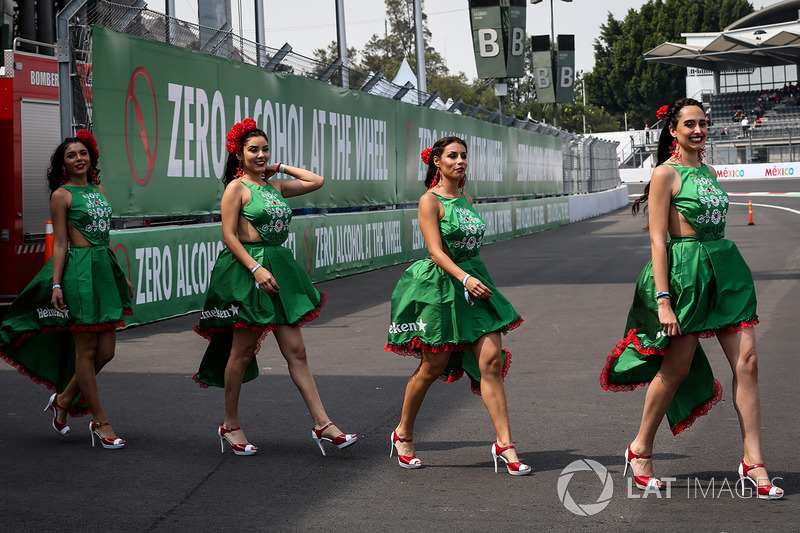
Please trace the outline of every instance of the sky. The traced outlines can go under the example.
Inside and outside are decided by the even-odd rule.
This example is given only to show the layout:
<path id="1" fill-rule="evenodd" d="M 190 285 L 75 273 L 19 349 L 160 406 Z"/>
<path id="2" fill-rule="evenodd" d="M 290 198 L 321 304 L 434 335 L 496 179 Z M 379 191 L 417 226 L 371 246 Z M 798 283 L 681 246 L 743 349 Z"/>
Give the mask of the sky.
<path id="1" fill-rule="evenodd" d="M 263 0 L 265 12 L 266 46 L 277 49 L 289 42 L 295 53 L 312 58 L 315 49 L 325 48 L 336 39 L 335 0 Z M 617 20 L 624 19 L 629 9 L 637 10 L 647 1 L 643 0 L 553 0 L 553 21 L 556 34 L 574 34 L 576 47 L 575 65 L 577 71 L 590 71 L 594 65 L 593 43 L 599 37 L 601 24 L 606 23 L 609 11 Z M 445 59 L 451 73 L 464 72 L 470 81 L 477 76 L 470 27 L 468 0 L 426 0 L 424 4 L 428 28 L 432 35 L 432 45 Z M 347 47 L 359 49 L 375 34 L 382 35 L 385 30 L 385 3 L 381 0 L 344 0 Z M 550 3 L 546 0 L 536 5 L 527 4 L 527 35 L 550 34 Z M 240 34 L 239 9 L 241 5 L 243 37 L 255 41 L 253 0 L 231 0 L 234 33 Z M 197 23 L 197 0 L 174 0 L 178 18 Z M 780 0 L 749 0 L 756 10 L 776 3 Z M 149 9 L 164 13 L 164 0 L 148 1 Z"/>

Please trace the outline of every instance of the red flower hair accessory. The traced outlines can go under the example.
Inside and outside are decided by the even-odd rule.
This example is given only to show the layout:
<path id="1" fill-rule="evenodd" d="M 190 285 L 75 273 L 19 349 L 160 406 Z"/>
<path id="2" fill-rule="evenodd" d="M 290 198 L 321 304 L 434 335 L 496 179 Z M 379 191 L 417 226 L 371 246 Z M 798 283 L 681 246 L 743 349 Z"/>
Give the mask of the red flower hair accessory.
<path id="1" fill-rule="evenodd" d="M 257 128 L 256 122 L 250 118 L 245 118 L 242 122 L 234 124 L 234 125 L 226 135 L 227 142 L 226 146 L 228 153 L 235 154 L 242 150 L 242 139 L 247 133 Z"/>
<path id="2" fill-rule="evenodd" d="M 96 140 L 92 133 L 85 129 L 81 129 L 77 131 L 76 136 L 79 139 L 83 142 L 96 158 L 100 157 L 99 156 L 99 152 Z"/>
<path id="3" fill-rule="evenodd" d="M 429 148 L 425 148 L 421 153 L 421 159 L 427 166 L 429 163 L 430 159 L 430 155 L 433 149 Z"/>
<path id="4" fill-rule="evenodd" d="M 669 115 L 668 114 L 669 105 L 664 105 L 658 109 L 656 113 L 657 118 L 661 120 L 667 119 Z"/>

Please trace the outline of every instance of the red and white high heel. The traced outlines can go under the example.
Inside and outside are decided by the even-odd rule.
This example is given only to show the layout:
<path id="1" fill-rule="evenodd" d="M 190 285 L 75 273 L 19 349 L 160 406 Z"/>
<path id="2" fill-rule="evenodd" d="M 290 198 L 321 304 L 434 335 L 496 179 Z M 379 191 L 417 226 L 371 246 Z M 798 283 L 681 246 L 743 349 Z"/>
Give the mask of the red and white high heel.
<path id="1" fill-rule="evenodd" d="M 326 454 L 321 441 L 326 441 L 331 443 L 339 449 L 345 448 L 353 444 L 357 441 L 357 434 L 341 434 L 336 437 L 332 438 L 322 436 L 323 431 L 334 423 L 330 422 L 326 424 L 326 425 L 319 429 L 312 428 L 312 438 L 318 445 L 324 457 Z"/>
<path id="2" fill-rule="evenodd" d="M 640 476 L 636 475 L 635 471 L 631 463 L 631 460 L 636 459 L 652 459 L 652 455 L 645 456 L 633 453 L 629 445 L 624 453 L 625 465 L 623 475 L 625 477 L 630 466 L 636 487 L 642 490 L 661 490 L 665 484 L 658 479 L 657 477 Z"/>
<path id="3" fill-rule="evenodd" d="M 57 419 L 57 409 L 61 409 L 62 411 L 66 411 L 66 409 L 60 406 L 57 402 L 57 395 L 55 392 L 50 398 L 48 403 L 44 409 L 44 411 L 52 410 L 53 414 L 52 426 L 60 435 L 65 436 L 70 435 L 70 428 L 68 424 L 61 424 Z"/>
<path id="4" fill-rule="evenodd" d="M 120 449 L 124 447 L 127 442 L 120 438 L 105 438 L 100 436 L 96 429 L 101 427 L 110 425 L 110 422 L 98 423 L 91 421 L 89 427 L 92 438 L 92 447 L 95 447 L 95 436 L 97 436 L 104 449 Z"/>
<path id="5" fill-rule="evenodd" d="M 402 468 L 411 469 L 416 469 L 422 467 L 422 463 L 420 459 L 415 456 L 407 456 L 401 455 L 398 450 L 398 463 Z M 398 437 L 394 429 L 391 438 L 391 443 L 390 458 L 391 458 L 396 448 L 396 443 L 399 442 L 404 443 L 409 442 L 413 442 L 413 439 L 402 438 Z"/>
<path id="6" fill-rule="evenodd" d="M 498 473 L 498 459 L 502 459 L 506 466 L 509 474 L 517 476 L 527 475 L 532 473 L 532 469 L 529 465 L 519 462 L 511 462 L 502 455 L 501 455 L 504 451 L 516 448 L 512 445 L 504 447 L 500 447 L 496 441 L 492 445 L 491 451 L 494 461 L 495 473 Z"/>
<path id="7" fill-rule="evenodd" d="M 778 499 L 782 498 L 784 494 L 783 490 L 778 487 L 771 485 L 763 485 L 759 486 L 757 480 L 754 479 L 748 476 L 748 472 L 752 469 L 762 467 L 766 468 L 764 464 L 747 465 L 743 459 L 738 468 L 738 472 L 744 488 L 744 480 L 749 480 L 756 489 L 756 494 L 759 499 Z"/>
<path id="8" fill-rule="evenodd" d="M 221 450 L 223 454 L 225 450 L 224 445 L 227 441 L 236 455 L 242 455 L 247 456 L 255 454 L 257 452 L 258 448 L 248 442 L 244 444 L 235 444 L 229 441 L 225 434 L 241 430 L 241 427 L 239 427 L 228 429 L 224 428 L 221 423 L 218 430 L 218 435 L 220 440 Z"/>

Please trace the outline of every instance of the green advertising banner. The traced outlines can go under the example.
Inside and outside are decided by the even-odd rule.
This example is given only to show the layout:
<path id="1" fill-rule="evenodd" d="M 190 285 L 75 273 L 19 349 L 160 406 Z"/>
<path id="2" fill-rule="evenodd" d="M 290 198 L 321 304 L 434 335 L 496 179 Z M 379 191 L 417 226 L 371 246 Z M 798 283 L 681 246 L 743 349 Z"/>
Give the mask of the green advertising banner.
<path id="1" fill-rule="evenodd" d="M 427 166 L 422 162 L 420 154 L 423 149 L 431 147 L 438 138 L 452 135 L 467 141 L 468 161 L 466 191 L 475 199 L 499 198 L 530 195 L 559 194 L 563 192 L 563 174 L 562 139 L 492 124 L 446 112 L 408 106 L 405 122 L 397 121 L 396 139 L 405 139 L 405 146 L 398 147 L 398 163 L 397 198 L 399 203 L 416 203 L 425 191 L 424 182 Z"/>
<path id="2" fill-rule="evenodd" d="M 557 40 L 558 44 L 557 61 L 556 101 L 560 103 L 570 103 L 574 101 L 575 64 L 575 52 L 574 35 L 558 35 Z"/>
<path id="3" fill-rule="evenodd" d="M 493 124 L 457 114 L 433 110 L 359 92 L 337 88 L 300 76 L 276 73 L 165 44 L 117 33 L 99 26 L 93 29 L 94 61 L 93 65 L 94 129 L 100 146 L 104 185 L 117 217 L 184 215 L 218 213 L 223 188 L 220 180 L 227 156 L 224 136 L 233 123 L 252 116 L 270 137 L 272 160 L 309 169 L 325 177 L 323 189 L 288 200 L 293 208 L 323 208 L 415 204 L 423 192 L 424 168 L 418 154 L 441 136 L 454 134 L 468 141 L 469 163 L 467 192 L 477 199 L 562 194 L 562 141 L 554 137 Z"/>
<path id="4" fill-rule="evenodd" d="M 536 90 L 536 100 L 540 103 L 555 103 L 555 85 L 553 79 L 553 72 L 550 35 L 537 35 L 531 37 L 532 47 L 532 74 L 535 82 Z"/>
<path id="5" fill-rule="evenodd" d="M 270 138 L 271 160 L 312 170 L 326 178 L 326 188 L 290 201 L 293 207 L 327 207 L 386 204 L 395 202 L 393 175 L 395 164 L 393 129 L 397 104 L 393 100 L 329 86 L 302 76 L 275 73 L 214 56 L 119 33 L 97 26 L 93 27 L 93 126 L 101 149 L 103 176 L 116 216 L 196 214 L 218 212 L 222 189 L 221 178 L 227 156 L 225 135 L 234 123 L 251 116 Z"/>
<path id="6" fill-rule="evenodd" d="M 516 78 L 525 76 L 524 51 L 526 32 L 525 0 L 469 0 L 470 17 L 476 67 L 479 78 Z"/>

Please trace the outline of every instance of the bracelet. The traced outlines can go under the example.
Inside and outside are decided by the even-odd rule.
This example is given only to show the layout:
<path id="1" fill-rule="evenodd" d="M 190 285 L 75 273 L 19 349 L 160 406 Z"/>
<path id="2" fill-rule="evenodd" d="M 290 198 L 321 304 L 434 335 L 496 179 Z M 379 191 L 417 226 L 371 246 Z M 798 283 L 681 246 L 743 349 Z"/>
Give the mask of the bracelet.
<path id="1" fill-rule="evenodd" d="M 656 296 L 656 300 L 663 299 L 671 299 L 671 296 L 669 292 L 657 292 Z"/>
<path id="2" fill-rule="evenodd" d="M 59 289 L 61 289 L 61 285 L 59 284 L 54 284 L 52 288 L 54 290 L 58 288 Z"/>
<path id="3" fill-rule="evenodd" d="M 285 173 L 285 165 L 281 162 L 279 162 L 277 172 L 281 173 Z"/>
<path id="4" fill-rule="evenodd" d="M 466 282 L 471 276 L 470 274 L 466 274 L 462 280 L 462 285 L 466 286 Z"/>
<path id="5" fill-rule="evenodd" d="M 262 267 L 262 265 L 258 263 L 255 266 L 250 269 L 251 273 L 254 274 L 256 270 L 257 270 Z"/>

